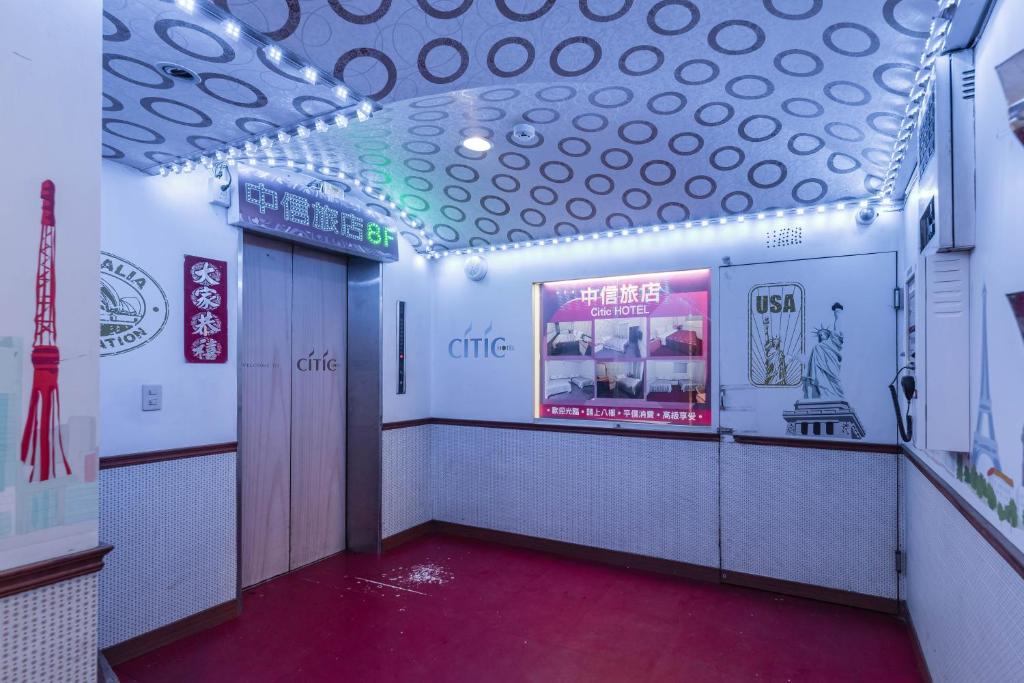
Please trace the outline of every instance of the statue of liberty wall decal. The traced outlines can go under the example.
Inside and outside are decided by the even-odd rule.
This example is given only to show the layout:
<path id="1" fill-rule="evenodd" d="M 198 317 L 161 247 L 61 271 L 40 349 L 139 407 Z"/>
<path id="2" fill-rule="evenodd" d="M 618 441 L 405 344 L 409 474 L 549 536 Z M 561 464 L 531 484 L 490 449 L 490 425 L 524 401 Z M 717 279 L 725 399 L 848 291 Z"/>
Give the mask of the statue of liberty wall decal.
<path id="1" fill-rule="evenodd" d="M 811 349 L 804 364 L 801 382 L 803 398 L 795 402 L 793 410 L 784 411 L 783 416 L 787 423 L 787 434 L 799 436 L 863 439 L 866 433 L 855 411 L 845 398 L 842 381 L 842 354 L 845 338 L 841 322 L 844 306 L 838 301 L 831 306 L 833 317 L 831 326 L 821 325 L 815 329 L 816 342 Z"/>

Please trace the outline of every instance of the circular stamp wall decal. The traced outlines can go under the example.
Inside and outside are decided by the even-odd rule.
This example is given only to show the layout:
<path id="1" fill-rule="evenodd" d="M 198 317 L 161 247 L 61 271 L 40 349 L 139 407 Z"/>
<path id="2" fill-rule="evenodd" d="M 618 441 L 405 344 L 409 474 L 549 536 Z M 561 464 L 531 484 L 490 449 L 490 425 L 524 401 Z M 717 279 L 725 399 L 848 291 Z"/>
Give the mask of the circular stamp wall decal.
<path id="1" fill-rule="evenodd" d="M 132 262 L 107 252 L 101 252 L 100 267 L 100 356 L 111 356 L 135 350 L 157 337 L 164 328 L 168 319 L 168 299 L 162 287 L 150 274 Z"/>

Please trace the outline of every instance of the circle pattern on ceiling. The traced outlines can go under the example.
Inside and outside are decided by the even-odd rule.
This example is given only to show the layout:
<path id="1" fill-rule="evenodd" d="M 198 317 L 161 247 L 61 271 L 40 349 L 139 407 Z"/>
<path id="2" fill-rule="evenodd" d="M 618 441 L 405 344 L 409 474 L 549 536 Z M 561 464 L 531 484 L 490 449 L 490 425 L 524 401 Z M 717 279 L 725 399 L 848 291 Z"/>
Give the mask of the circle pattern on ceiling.
<path id="1" fill-rule="evenodd" d="M 765 33 L 760 26 L 752 22 L 740 19 L 733 19 L 721 23 L 713 27 L 708 35 L 708 44 L 714 50 L 725 55 L 743 55 L 754 52 L 762 47 L 766 39 Z"/>
<path id="2" fill-rule="evenodd" d="M 207 127 L 212 125 L 212 120 L 205 112 L 189 104 L 168 98 L 151 96 L 140 99 L 140 105 L 154 116 L 169 122 L 191 127 Z"/>
<path id="3" fill-rule="evenodd" d="M 327 0 L 322 12 L 297 0 L 245 2 L 216 3 L 295 54 L 386 106 L 369 121 L 307 138 L 298 146 L 276 150 L 280 157 L 339 169 L 398 198 L 444 245 L 489 244 L 703 217 L 860 196 L 879 187 L 935 5 L 934 0 L 864 0 L 855 4 L 812 0 L 751 0 L 745 3 L 701 3 L 694 0 L 566 0 L 422 0 L 400 3 L 389 0 Z M 170 20 L 164 0 L 141 0 L 104 13 L 104 111 L 104 156 L 142 168 L 319 116 L 330 116 L 344 105 L 323 89 L 308 85 L 293 66 L 274 64 L 244 41 L 225 41 L 220 27 L 200 13 Z M 195 84 L 177 83 L 154 67 L 160 61 L 178 62 L 201 76 Z M 479 134 L 495 143 L 490 152 L 472 152 L 461 146 L 462 138 Z M 531 141 L 512 137 L 511 128 L 527 122 L 537 129 Z M 358 191 L 358 198 L 389 212 L 387 203 Z"/>
<path id="4" fill-rule="evenodd" d="M 499 40 L 490 47 L 487 56 L 487 64 L 490 71 L 495 75 L 502 78 L 510 78 L 521 75 L 532 66 L 536 55 L 534 45 L 523 37 L 511 36 Z M 515 50 L 508 50 L 506 46 L 517 46 L 521 56 L 517 65 L 514 57 L 509 56 Z"/>
<path id="5" fill-rule="evenodd" d="M 162 19 L 155 22 L 153 29 L 157 36 L 176 51 L 189 57 L 211 63 L 225 63 L 233 61 L 237 54 L 226 41 L 215 33 L 203 27 L 187 22 L 175 19 Z M 202 50 L 194 49 L 200 46 L 213 50 Z"/>
<path id="6" fill-rule="evenodd" d="M 469 55 L 467 49 L 459 42 L 449 37 L 440 37 L 427 42 L 421 49 L 418 56 L 417 65 L 421 76 L 426 80 L 435 84 L 448 84 L 457 80 L 467 71 L 469 64 Z M 454 51 L 458 59 L 457 65 L 449 74 L 439 74 L 435 71 L 438 67 L 430 63 L 431 54 L 442 51 L 446 48 Z M 444 57 L 436 58 L 440 63 L 444 65 Z"/>
<path id="7" fill-rule="evenodd" d="M 600 44 L 592 38 L 585 36 L 575 36 L 565 39 L 553 48 L 549 62 L 551 71 L 560 76 L 567 77 L 575 77 L 583 75 L 594 69 L 600 61 L 602 56 L 602 50 Z M 589 50 L 589 57 L 582 56 Z M 578 48 L 573 46 L 583 46 Z"/>
<path id="8" fill-rule="evenodd" d="M 652 45 L 638 45 L 627 49 L 619 58 L 618 68 L 622 73 L 632 76 L 645 76 L 658 70 L 664 64 L 665 58 L 664 53 L 658 48 Z"/>

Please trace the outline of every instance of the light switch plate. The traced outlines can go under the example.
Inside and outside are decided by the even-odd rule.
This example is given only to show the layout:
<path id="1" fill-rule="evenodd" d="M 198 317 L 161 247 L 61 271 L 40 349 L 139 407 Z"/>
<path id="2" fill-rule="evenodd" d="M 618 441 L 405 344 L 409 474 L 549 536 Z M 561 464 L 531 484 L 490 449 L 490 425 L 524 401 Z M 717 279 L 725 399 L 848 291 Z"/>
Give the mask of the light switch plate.
<path id="1" fill-rule="evenodd" d="M 162 409 L 162 385 L 142 385 L 142 411 L 158 411 Z"/>

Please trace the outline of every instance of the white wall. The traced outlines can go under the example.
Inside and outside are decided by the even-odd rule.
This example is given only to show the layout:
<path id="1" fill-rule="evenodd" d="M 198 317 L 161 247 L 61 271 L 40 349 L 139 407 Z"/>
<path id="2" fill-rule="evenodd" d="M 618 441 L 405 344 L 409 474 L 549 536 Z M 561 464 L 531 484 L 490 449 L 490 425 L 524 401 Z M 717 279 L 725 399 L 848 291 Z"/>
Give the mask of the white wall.
<path id="1" fill-rule="evenodd" d="M 96 263 L 100 239 L 99 175 L 101 148 L 102 3 L 98 0 L 80 0 L 49 8 L 30 2 L 4 2 L 0 24 L 0 147 L 7 156 L 0 191 L 0 292 L 0 570 L 97 547 L 96 423 L 98 411 L 98 356 L 96 334 Z M 92 681 L 96 673 L 96 574 L 88 574 L 0 599 L 0 680 Z M 58 346 L 61 432 L 72 476 L 31 483 L 20 459 L 20 438 L 26 419 L 33 374 L 30 358 L 33 342 L 37 259 L 40 233 L 40 183 L 49 178 L 56 184 L 55 304 Z"/>
<path id="2" fill-rule="evenodd" d="M 1024 269 L 1020 268 L 1024 247 L 1021 216 L 1024 211 L 1024 148 L 1012 134 L 1007 121 L 1007 106 L 995 67 L 1024 47 L 1024 41 L 1012 27 L 1024 21 L 1024 4 L 1003 0 L 997 4 L 975 49 L 976 87 L 976 210 L 977 244 L 970 257 L 970 354 L 964 361 L 970 363 L 970 413 L 972 441 L 977 428 L 981 375 L 982 331 L 982 288 L 987 288 L 987 311 L 989 376 L 995 434 L 1002 471 L 1014 480 L 1019 515 L 1024 497 L 1024 384 L 1024 343 L 1005 294 L 1024 290 Z M 1024 550 L 1024 524 L 1019 520 L 1016 528 L 996 514 L 966 483 L 957 480 L 956 455 L 940 451 L 923 452 L 924 458 L 940 476 L 953 485 L 964 498 L 996 526 L 1016 546 Z M 919 252 L 918 219 L 918 194 L 915 186 L 908 199 L 905 220 L 905 264 L 915 264 Z"/>
<path id="3" fill-rule="evenodd" d="M 207 203 L 207 173 L 166 177 L 151 177 L 109 161 L 102 169 L 102 249 L 143 267 L 161 285 L 169 300 L 170 319 L 159 336 L 131 351 L 102 358 L 100 384 L 103 456 L 233 441 L 237 439 L 238 255 L 241 230 L 226 224 L 225 209 Z M 103 471 L 103 538 L 115 545 L 101 578 L 100 643 L 105 648 L 235 597 L 235 453 Z M 400 262 L 384 266 L 384 419 L 389 422 L 429 416 L 430 273 L 426 263 L 400 238 Z M 183 256 L 187 254 L 216 258 L 228 262 L 228 361 L 223 364 L 187 364 L 183 354 Z M 398 298 L 407 301 L 408 394 L 396 397 L 395 312 Z M 143 383 L 163 386 L 163 411 L 142 412 L 140 394 Z M 96 300 L 95 284 L 98 262 L 90 258 L 90 344 L 94 343 Z M 137 534 L 137 518 L 149 514 L 154 520 L 143 537 Z M 153 582 L 160 571 L 179 578 L 163 587 Z"/>
<path id="4" fill-rule="evenodd" d="M 238 230 L 226 224 L 224 208 L 209 205 L 206 194 L 207 173 L 155 178 L 113 162 L 104 162 L 102 170 L 102 249 L 143 268 L 152 279 L 146 286 L 147 305 L 163 302 L 155 294 L 153 280 L 160 285 L 168 300 L 169 319 L 159 335 L 148 322 L 149 341 L 133 350 L 101 357 L 100 372 L 102 455 L 107 456 L 236 441 L 237 435 Z M 102 474 L 101 528 L 104 540 L 114 545 L 100 578 L 100 647 L 107 647 L 236 597 L 235 453 L 104 470 Z M 186 254 L 226 260 L 228 341 L 227 362 L 220 364 L 186 364 L 183 345 L 184 280 L 183 259 Z M 141 411 L 141 387 L 145 383 L 163 387 L 163 410 Z M 96 299 L 94 294 L 89 303 L 95 331 Z M 174 581 L 159 581 L 159 576 L 174 576 Z M 98 260 L 91 271 L 95 283 Z M 138 533 L 142 519 L 146 533 Z"/>
<path id="5" fill-rule="evenodd" d="M 164 330 L 149 342 L 128 352 L 101 358 L 100 405 L 103 456 L 234 441 L 237 433 L 237 262 L 239 230 L 226 224 L 224 208 L 208 204 L 205 172 L 165 178 L 149 176 L 111 161 L 102 163 L 102 250 L 118 255 L 142 267 L 159 282 L 168 297 L 170 316 Z M 228 262 L 228 362 L 221 364 L 186 364 L 183 351 L 183 259 L 186 254 L 215 258 Z M 156 384 L 163 386 L 163 410 L 141 411 L 141 385 Z"/>
<path id="6" fill-rule="evenodd" d="M 96 259 L 99 248 L 99 185 L 101 117 L 101 2 L 88 0 L 63 5 L 59 11 L 43 11 L 34 3 L 5 3 L 0 30 L 0 90 L 5 98 L 0 110 L 0 145 L 8 161 L 0 188 L 2 246 L 0 253 L 3 293 L 0 299 L 0 396 L 5 407 L 0 415 L 0 570 L 97 546 L 95 465 L 98 361 L 96 342 Z M 28 470 L 20 463 L 20 438 L 26 419 L 33 373 L 30 358 L 33 343 L 36 273 L 40 234 L 40 183 L 50 178 L 56 185 L 56 314 L 61 418 L 65 452 L 73 475 L 46 482 L 28 482 Z"/>
<path id="7" fill-rule="evenodd" d="M 448 257 L 430 265 L 436 270 L 433 309 L 433 367 L 431 409 L 435 417 L 529 422 L 533 415 L 533 332 L 531 283 L 588 277 L 713 267 L 712 311 L 717 310 L 717 268 L 728 255 L 735 264 L 884 251 L 899 251 L 903 225 L 899 212 L 882 212 L 876 222 L 866 229 L 856 225 L 852 210 L 842 214 L 828 213 L 652 234 L 636 237 L 590 240 L 561 245 L 485 254 L 490 267 L 486 279 L 473 283 L 462 272 L 465 257 Z M 469 337 L 480 336 L 490 326 L 490 336 L 505 336 L 513 348 L 504 358 L 454 359 L 448 353 L 449 340 L 463 337 L 472 326 Z M 795 225 L 803 226 L 803 244 L 769 249 L 768 230 Z M 718 358 L 718 339 L 712 319 L 712 358 Z M 718 396 L 718 372 L 714 372 L 710 396 Z"/>
<path id="8" fill-rule="evenodd" d="M 431 314 L 433 279 L 432 267 L 421 257 L 417 255 L 405 238 L 398 237 L 400 261 L 383 265 L 383 419 L 385 423 L 423 418 L 431 415 L 430 407 L 431 359 Z M 406 301 L 406 395 L 397 395 L 397 304 L 399 300 Z"/>
<path id="9" fill-rule="evenodd" d="M 896 599 L 896 457 L 891 455 L 663 440 L 435 425 L 428 467 L 436 519 L 679 560 L 685 562 Z M 879 252 L 898 253 L 904 225 L 899 211 L 882 213 L 871 227 L 858 227 L 852 211 L 694 229 L 484 254 L 489 264 L 487 278 L 475 283 L 463 275 L 464 257 L 448 257 L 434 263 L 432 415 L 436 417 L 529 423 L 533 418 L 533 366 L 534 350 L 532 284 L 536 282 L 712 267 L 711 336 L 712 385 L 708 391 L 717 427 L 719 370 L 728 360 L 721 353 L 720 265 L 727 256 L 733 265 Z M 489 337 L 504 336 L 513 349 L 502 358 L 451 358 L 449 340 L 482 336 L 489 327 Z M 802 244 L 775 247 L 770 238 L 777 228 L 802 226 Z M 395 433 L 386 444 L 412 449 Z M 846 542 L 835 545 L 837 529 Z M 392 470 L 412 471 L 412 463 Z"/>
<path id="10" fill-rule="evenodd" d="M 170 320 L 158 338 L 130 352 L 102 359 L 101 409 L 103 432 L 103 455 L 234 441 L 237 427 L 237 259 L 240 230 L 225 223 L 225 209 L 206 202 L 206 173 L 167 177 L 150 177 L 116 163 L 103 163 L 103 250 L 122 256 L 147 269 L 160 283 L 170 300 Z M 429 417 L 431 267 L 417 255 L 404 238 L 399 238 L 400 261 L 383 266 L 383 385 L 385 422 Z M 229 262 L 229 340 L 228 363 L 218 365 L 185 364 L 182 349 L 182 259 L 185 254 L 208 256 Z M 397 396 L 396 320 L 397 300 L 406 300 L 407 394 Z M 163 384 L 165 409 L 155 412 L 140 411 L 141 384 Z"/>
<path id="11" fill-rule="evenodd" d="M 1021 228 L 1024 207 L 1024 148 L 1011 133 L 1007 120 L 1007 105 L 994 67 L 1024 47 L 1020 32 L 1012 27 L 1024 26 L 1024 5 L 1016 0 L 1000 0 L 976 49 L 977 214 L 978 238 L 972 261 L 971 306 L 972 315 L 971 352 L 971 433 L 977 428 L 978 400 L 980 389 L 982 288 L 987 287 L 989 371 L 996 437 L 1003 471 L 1013 478 L 1019 514 L 1021 510 L 1024 473 L 1024 384 L 1024 338 L 1012 315 L 1006 294 L 1024 290 L 1024 270 L 1020 267 L 1024 252 L 1024 233 Z M 1012 529 L 995 521 L 1019 548 L 1024 549 L 1024 525 Z"/>
<path id="12" fill-rule="evenodd" d="M 983 287 L 987 288 L 988 359 L 993 418 L 1002 470 L 1014 480 L 1019 514 L 1023 494 L 1022 429 L 1024 425 L 1024 344 L 1005 294 L 1024 290 L 1022 214 L 1024 191 L 1024 147 L 1012 135 L 1007 122 L 1007 105 L 994 67 L 1024 47 L 1019 28 L 1024 22 L 1024 5 L 1018 0 L 998 0 L 975 49 L 976 87 L 976 197 L 977 245 L 971 256 L 970 311 L 970 351 L 964 361 L 970 364 L 970 411 L 972 436 L 977 426 L 980 386 Z M 1024 582 L 1013 569 L 916 468 L 908 463 L 904 503 L 907 532 L 907 602 L 933 681 L 990 680 L 1018 680 L 1024 667 L 1024 626 L 1019 615 Z M 942 478 L 1014 545 L 1024 550 L 1024 531 L 999 518 L 969 485 L 957 479 L 955 455 L 938 451 L 921 452 L 925 466 Z M 913 264 L 918 255 L 918 213 L 916 191 L 907 199 L 905 264 Z"/>
<path id="13" fill-rule="evenodd" d="M 907 539 L 904 546 L 907 554 L 906 591 L 902 594 L 907 603 L 921 648 L 933 681 L 956 683 L 967 681 L 1020 681 L 1024 665 L 1024 624 L 1020 609 L 1024 602 L 1024 581 L 995 549 L 913 464 L 904 462 Z"/>

